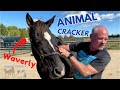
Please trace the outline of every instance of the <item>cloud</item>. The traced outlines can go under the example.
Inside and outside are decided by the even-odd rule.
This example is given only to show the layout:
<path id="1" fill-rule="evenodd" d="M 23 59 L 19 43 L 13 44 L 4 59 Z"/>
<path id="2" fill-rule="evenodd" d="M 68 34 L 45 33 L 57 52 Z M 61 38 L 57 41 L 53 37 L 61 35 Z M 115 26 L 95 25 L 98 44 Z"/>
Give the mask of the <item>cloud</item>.
<path id="1" fill-rule="evenodd" d="M 95 18 L 97 18 L 97 21 L 101 21 L 100 15 L 98 13 L 94 13 Z"/>
<path id="2" fill-rule="evenodd" d="M 82 11 L 65 11 L 64 14 L 77 14 Z"/>
<path id="3" fill-rule="evenodd" d="M 113 13 L 109 13 L 107 14 L 102 14 L 99 16 L 103 19 L 101 20 L 112 20 L 116 18 L 120 17 L 120 13 L 115 14 Z"/>
<path id="4" fill-rule="evenodd" d="M 100 16 L 103 20 L 106 19 L 111 19 L 115 18 L 115 15 L 113 14 L 101 14 Z"/>
<path id="5" fill-rule="evenodd" d="M 97 22 L 93 23 L 88 23 L 90 24 L 84 23 L 79 26 L 79 28 L 87 28 L 91 26 L 101 25 L 100 24 L 100 22 Z"/>
<path id="6" fill-rule="evenodd" d="M 73 16 L 78 16 L 83 15 L 85 18 L 86 13 L 87 14 L 89 13 L 86 11 L 68 11 L 64 13 L 68 14 L 64 17 L 68 17 L 66 18 Z"/>
<path id="7" fill-rule="evenodd" d="M 98 26 L 100 23 L 100 22 L 105 20 L 110 21 L 108 22 L 114 21 L 115 18 L 119 18 L 120 16 L 120 12 L 116 13 L 112 12 L 114 13 L 110 12 L 112 13 L 108 13 L 104 14 L 104 12 L 99 12 L 101 13 L 98 12 L 93 12 L 95 11 L 91 12 L 94 13 L 94 17 L 98 19 L 93 21 L 88 20 L 87 22 L 82 22 L 81 24 L 83 25 L 81 26 L 85 28 L 90 26 L 93 25 L 97 24 Z M 84 18 L 86 15 L 87 14 L 91 15 L 91 13 L 87 11 L 65 11 L 67 12 L 63 12 L 67 15 L 64 17 L 70 18 L 68 17 L 74 16 L 78 16 L 83 15 Z M 90 22 L 90 23 L 89 24 L 89 22 Z M 91 22 L 92 22 L 92 23 L 91 24 Z"/>
<path id="8" fill-rule="evenodd" d="M 98 22 L 99 21 L 109 19 L 107 20 L 116 18 L 120 17 L 120 13 L 115 14 L 113 13 L 104 14 L 94 13 L 95 19 L 96 17 Z M 66 17 L 74 16 L 77 15 L 81 15 L 81 13 L 84 17 L 86 14 L 91 14 L 86 11 L 67 11 L 63 13 L 67 14 Z"/>
<path id="9" fill-rule="evenodd" d="M 35 22 L 39 20 L 40 19 L 34 19 L 33 21 Z"/>
<path id="10" fill-rule="evenodd" d="M 80 25 L 80 28 L 86 28 L 90 26 L 90 24 L 84 24 Z"/>
<path id="11" fill-rule="evenodd" d="M 107 20 L 111 22 L 112 21 L 114 20 Z"/>
<path id="12" fill-rule="evenodd" d="M 83 18 L 85 18 L 87 13 L 88 14 L 90 14 L 89 15 L 92 19 L 91 13 L 86 12 L 88 11 L 66 11 L 65 14 L 68 14 L 64 17 L 68 18 L 72 16 L 78 16 L 83 15 Z M 102 21 L 101 20 L 100 15 L 98 13 L 94 13 L 94 18 L 98 19 L 96 20 L 95 21 Z M 83 23 L 93 22 L 95 22 L 93 21 L 88 21 L 86 22 Z"/>
<path id="13" fill-rule="evenodd" d="M 86 11 L 65 11 L 64 13 L 67 15 L 65 17 L 75 16 L 78 15 L 76 16 L 83 15 L 84 16 L 85 15 L 89 12 Z"/>
<path id="14" fill-rule="evenodd" d="M 120 17 L 120 13 L 119 13 L 115 15 L 117 16 L 115 17 Z"/>

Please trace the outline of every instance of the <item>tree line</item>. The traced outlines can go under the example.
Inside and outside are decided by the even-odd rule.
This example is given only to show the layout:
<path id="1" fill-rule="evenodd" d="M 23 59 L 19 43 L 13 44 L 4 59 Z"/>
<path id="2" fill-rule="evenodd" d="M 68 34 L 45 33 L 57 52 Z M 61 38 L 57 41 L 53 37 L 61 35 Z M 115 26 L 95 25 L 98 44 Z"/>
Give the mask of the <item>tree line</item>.
<path id="1" fill-rule="evenodd" d="M 19 28 L 15 26 L 5 26 L 4 24 L 0 24 L 0 36 L 19 36 L 24 38 L 28 38 L 29 37 L 28 34 L 28 30 L 25 28 Z"/>
<path id="2" fill-rule="evenodd" d="M 115 38 L 120 37 L 120 34 L 113 34 L 108 36 L 111 38 Z"/>
<path id="3" fill-rule="evenodd" d="M 25 38 L 29 38 L 28 31 L 29 33 L 28 29 L 24 28 L 19 28 L 15 26 L 5 26 L 4 24 L 0 24 L 0 36 L 19 36 Z M 65 35 L 63 36 L 61 35 L 56 36 L 65 41 L 75 41 L 85 39 L 89 39 L 89 37 L 76 37 L 72 35 L 69 36 Z M 119 38 L 120 36 L 120 34 L 113 34 L 108 36 L 110 37 L 108 38 Z"/>

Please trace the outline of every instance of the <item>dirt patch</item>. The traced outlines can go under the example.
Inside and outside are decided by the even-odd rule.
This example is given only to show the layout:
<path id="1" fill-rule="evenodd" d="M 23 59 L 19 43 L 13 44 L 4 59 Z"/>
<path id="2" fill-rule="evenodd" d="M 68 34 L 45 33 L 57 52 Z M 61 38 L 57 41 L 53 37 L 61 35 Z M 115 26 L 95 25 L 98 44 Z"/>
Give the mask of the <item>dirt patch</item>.
<path id="1" fill-rule="evenodd" d="M 10 78 L 15 79 L 41 79 L 38 73 L 37 74 L 36 66 L 33 68 L 31 68 L 27 66 L 23 65 L 19 63 L 13 62 L 9 60 L 5 60 L 4 58 L 0 58 L 0 78 L 3 79 L 12 79 Z M 120 64 L 119 66 L 120 62 L 120 50 L 110 50 L 107 52 L 109 52 L 111 56 L 111 60 L 107 67 L 105 69 L 102 76 L 102 79 L 120 79 Z M 32 55 L 31 57 L 31 53 L 28 54 L 18 55 L 15 57 L 26 60 L 31 60 L 32 62 L 36 62 L 35 58 Z"/>
<path id="2" fill-rule="evenodd" d="M 120 62 L 120 50 L 110 50 L 107 52 L 109 52 L 111 56 L 111 60 L 107 67 L 106 67 L 104 72 L 103 73 L 102 78 L 105 79 L 120 79 L 120 64 L 119 66 Z"/>
<path id="3" fill-rule="evenodd" d="M 0 78 L 5 79 L 12 79 L 10 78 L 15 79 L 40 79 L 40 77 L 38 73 L 37 74 L 36 65 L 34 68 L 30 68 L 30 67 L 26 65 L 26 66 L 23 64 L 11 61 L 12 60 L 7 60 L 3 58 L 0 58 L 0 71 L 1 75 L 0 73 Z M 30 55 L 32 54 L 30 53 L 28 54 L 19 55 L 15 56 L 15 57 L 25 60 L 30 60 L 35 63 L 36 63 L 36 61 L 34 57 Z M 14 68 L 11 68 L 12 67 Z"/>

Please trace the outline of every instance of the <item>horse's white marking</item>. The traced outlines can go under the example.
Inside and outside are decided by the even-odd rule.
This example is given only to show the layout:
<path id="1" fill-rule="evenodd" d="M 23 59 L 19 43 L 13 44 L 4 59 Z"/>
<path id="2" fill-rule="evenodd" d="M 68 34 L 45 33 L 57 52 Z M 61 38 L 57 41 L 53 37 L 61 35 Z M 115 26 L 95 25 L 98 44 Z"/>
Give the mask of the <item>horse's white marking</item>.
<path id="1" fill-rule="evenodd" d="M 51 37 L 48 32 L 44 32 L 44 37 L 49 43 L 55 52 L 54 46 L 53 48 L 53 45 L 50 40 L 51 40 Z M 54 72 L 57 76 L 62 76 L 60 77 L 64 76 L 65 72 L 65 69 L 63 65 L 62 70 L 60 75 L 56 73 L 55 69 Z"/>
<path id="2" fill-rule="evenodd" d="M 44 32 L 44 38 L 46 39 L 53 49 L 55 51 L 54 47 L 53 46 L 53 45 L 50 40 L 51 40 L 51 37 L 48 32 Z"/>

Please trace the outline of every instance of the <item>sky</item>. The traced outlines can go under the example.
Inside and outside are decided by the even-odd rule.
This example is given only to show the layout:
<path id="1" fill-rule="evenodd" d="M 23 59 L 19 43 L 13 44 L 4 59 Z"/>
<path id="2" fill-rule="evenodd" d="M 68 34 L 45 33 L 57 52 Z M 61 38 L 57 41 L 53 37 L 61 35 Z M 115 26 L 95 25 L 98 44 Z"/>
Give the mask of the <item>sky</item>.
<path id="1" fill-rule="evenodd" d="M 50 27 L 51 32 L 56 35 L 67 35 L 69 36 L 70 34 L 75 36 L 75 37 L 89 36 L 93 27 L 96 25 L 103 25 L 107 27 L 109 31 L 109 35 L 116 34 L 120 34 L 120 11 L 0 11 L 0 23 L 4 24 L 6 26 L 17 26 L 19 28 L 26 28 L 26 30 L 28 26 L 26 22 L 26 13 L 29 13 L 33 20 L 39 19 L 45 21 L 45 22 L 50 19 L 55 15 L 56 16 L 54 20 L 54 21 Z M 79 17 L 80 20 L 81 17 L 81 21 L 78 21 L 78 19 L 75 18 L 78 17 Z M 67 20 L 71 21 L 71 22 L 65 21 Z M 75 21 L 76 19 L 77 21 Z M 64 23 L 66 22 L 66 24 Z"/>

